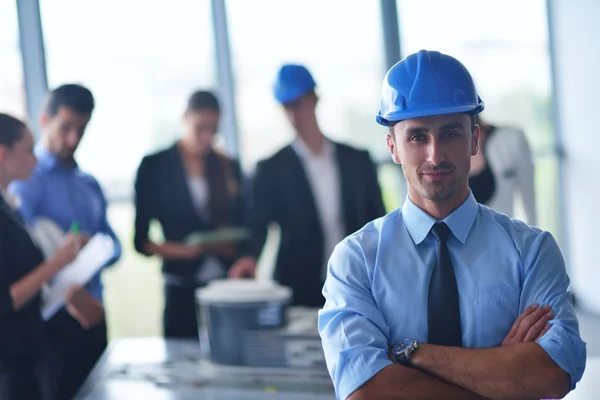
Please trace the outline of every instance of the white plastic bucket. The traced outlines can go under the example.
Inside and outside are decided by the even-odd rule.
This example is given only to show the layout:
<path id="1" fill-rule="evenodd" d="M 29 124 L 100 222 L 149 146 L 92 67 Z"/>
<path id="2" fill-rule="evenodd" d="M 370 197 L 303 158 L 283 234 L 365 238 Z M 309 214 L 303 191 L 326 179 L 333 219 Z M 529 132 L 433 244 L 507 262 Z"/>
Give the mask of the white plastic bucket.
<path id="1" fill-rule="evenodd" d="M 243 346 L 246 334 L 250 332 L 278 329 L 287 325 L 287 308 L 292 296 L 292 289 L 282 286 L 272 281 L 244 280 L 215 280 L 205 287 L 197 290 L 196 295 L 198 307 L 202 345 L 208 352 L 210 360 L 214 363 L 228 365 L 247 365 L 241 346 Z"/>

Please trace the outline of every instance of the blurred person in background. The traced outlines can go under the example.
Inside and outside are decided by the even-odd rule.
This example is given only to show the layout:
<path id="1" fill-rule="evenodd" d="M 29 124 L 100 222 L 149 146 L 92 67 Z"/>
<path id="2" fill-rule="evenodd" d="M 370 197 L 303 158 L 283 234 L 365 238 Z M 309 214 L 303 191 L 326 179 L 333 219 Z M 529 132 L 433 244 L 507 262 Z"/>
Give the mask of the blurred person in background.
<path id="1" fill-rule="evenodd" d="M 45 260 L 41 250 L 32 239 L 24 222 L 15 208 L 15 200 L 7 191 L 9 184 L 17 179 L 28 179 L 35 169 L 37 159 L 33 153 L 34 143 L 33 135 L 23 122 L 6 114 L 0 114 L 0 398 L 4 400 L 18 400 L 55 399 L 54 394 L 44 392 L 52 382 L 42 371 L 49 372 L 43 366 L 43 353 L 52 346 L 47 335 L 47 327 L 42 318 L 41 311 L 41 291 L 44 285 L 76 257 L 82 244 L 82 236 L 74 233 L 68 234 L 51 258 Z M 80 304 L 68 302 L 69 306 L 77 312 Z"/>
<path id="2" fill-rule="evenodd" d="M 171 338 L 198 338 L 198 328 L 195 301 L 195 290 L 215 279 L 225 278 L 232 263 L 238 256 L 237 244 L 233 242 L 223 242 L 200 245 L 186 243 L 186 237 L 197 232 L 211 232 L 222 228 L 242 226 L 243 210 L 241 198 L 242 176 L 239 163 L 218 151 L 214 146 L 221 110 L 218 99 L 210 91 L 197 91 L 189 98 L 184 117 L 184 135 L 169 148 L 143 158 L 137 172 L 135 184 L 135 248 L 139 253 L 149 256 L 157 256 L 163 259 L 162 269 L 164 280 L 165 303 L 163 319 L 163 336 Z M 157 220 L 163 230 L 164 242 L 158 243 L 149 238 L 151 220 Z"/>
<path id="3" fill-rule="evenodd" d="M 35 154 L 39 163 L 29 179 L 15 182 L 10 186 L 10 191 L 18 200 L 18 209 L 23 219 L 32 227 L 42 220 L 49 220 L 64 232 L 68 232 L 75 223 L 86 241 L 95 234 L 100 233 L 110 236 L 115 244 L 115 252 L 106 265 L 112 265 L 121 257 L 120 243 L 107 219 L 107 201 L 99 184 L 93 176 L 81 170 L 75 159 L 75 153 L 83 137 L 95 107 L 94 97 L 89 89 L 77 84 L 66 84 L 56 88 L 48 94 L 40 120 L 42 133 L 41 141 L 35 146 Z M 100 270 L 85 286 L 69 294 L 84 306 L 85 313 L 81 314 L 71 307 L 65 306 L 49 319 L 49 332 L 56 344 L 54 353 L 50 355 L 57 399 L 69 399 L 73 397 L 107 346 L 107 331 L 103 301 L 103 289 Z"/>
<path id="4" fill-rule="evenodd" d="M 530 146 L 523 131 L 512 127 L 497 126 L 487 123 L 477 116 L 476 122 L 480 128 L 480 151 L 473 157 L 469 177 L 469 185 L 477 201 L 513 218 L 515 217 L 515 202 L 520 198 L 523 208 L 526 223 L 532 225 L 537 225 L 537 218 L 535 192 L 534 162 Z"/>
<path id="5" fill-rule="evenodd" d="M 248 218 L 251 235 L 246 253 L 232 268 L 229 275 L 234 278 L 255 276 L 256 263 L 265 243 L 268 224 L 277 222 L 282 232 L 273 279 L 293 290 L 293 305 L 319 307 L 325 302 L 321 292 L 326 273 L 327 260 L 338 242 L 370 221 L 384 215 L 385 211 L 375 166 L 368 152 L 335 142 L 326 137 L 319 126 L 316 114 L 319 97 L 315 91 L 316 83 L 308 69 L 303 65 L 287 64 L 281 67 L 277 75 L 274 87 L 274 96 L 283 109 L 296 134 L 295 140 L 271 157 L 258 163 L 252 185 Z"/>

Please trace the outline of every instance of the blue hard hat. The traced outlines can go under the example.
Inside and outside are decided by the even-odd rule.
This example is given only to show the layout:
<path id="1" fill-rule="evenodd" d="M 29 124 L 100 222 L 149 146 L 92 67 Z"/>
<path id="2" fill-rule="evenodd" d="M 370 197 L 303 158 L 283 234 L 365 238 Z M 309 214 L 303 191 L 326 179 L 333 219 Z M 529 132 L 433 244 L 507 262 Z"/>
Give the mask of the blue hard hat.
<path id="1" fill-rule="evenodd" d="M 274 95 L 277 101 L 282 104 L 289 103 L 314 90 L 316 84 L 311 74 L 305 66 L 293 64 L 284 64 L 279 70 L 273 87 Z"/>
<path id="2" fill-rule="evenodd" d="M 435 115 L 459 113 L 479 114 L 484 108 L 484 103 L 478 95 L 474 82 L 469 72 L 464 65 L 454 58 L 436 51 L 422 50 L 408 56 L 391 67 L 384 79 L 382 87 L 381 107 L 376 119 L 379 124 L 388 126 L 392 123 L 407 119 Z"/>

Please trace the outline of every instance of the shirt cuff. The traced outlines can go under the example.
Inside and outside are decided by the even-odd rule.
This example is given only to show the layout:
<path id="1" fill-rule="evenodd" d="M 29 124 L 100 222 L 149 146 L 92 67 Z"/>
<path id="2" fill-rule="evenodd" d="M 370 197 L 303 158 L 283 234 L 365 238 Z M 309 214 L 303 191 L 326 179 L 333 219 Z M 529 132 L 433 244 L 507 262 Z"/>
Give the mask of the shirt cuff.
<path id="1" fill-rule="evenodd" d="M 576 385 L 581 379 L 585 369 L 586 355 L 586 345 L 578 335 L 569 332 L 562 326 L 558 324 L 553 324 L 550 330 L 541 338 L 537 342 L 547 353 L 559 367 L 569 374 L 570 380 L 570 390 L 574 389 Z"/>
<path id="2" fill-rule="evenodd" d="M 389 358 L 387 351 L 369 346 L 357 346 L 340 352 L 335 377 L 336 396 L 338 400 L 344 400 L 378 373 L 384 368 L 393 364 Z"/>

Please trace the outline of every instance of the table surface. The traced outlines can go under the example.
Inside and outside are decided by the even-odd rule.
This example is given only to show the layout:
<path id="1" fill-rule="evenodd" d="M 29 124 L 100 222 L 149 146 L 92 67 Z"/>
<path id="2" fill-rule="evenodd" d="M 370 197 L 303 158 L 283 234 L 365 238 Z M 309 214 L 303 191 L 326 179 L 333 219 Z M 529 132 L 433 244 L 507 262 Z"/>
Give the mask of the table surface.
<path id="1" fill-rule="evenodd" d="M 165 340 L 161 338 L 126 338 L 113 341 L 84 384 L 76 398 L 80 400 L 111 400 L 127 398 L 162 400 L 236 400 L 240 399 L 294 400 L 310 398 L 316 400 L 333 400 L 335 397 L 329 381 L 318 377 L 301 378 L 285 369 L 272 370 L 273 374 L 261 376 L 261 380 L 250 379 L 242 374 L 235 375 L 235 379 L 212 379 L 228 375 L 201 362 L 200 346 L 196 341 L 176 340 Z M 585 374 L 575 390 L 564 398 L 568 400 L 595 400 L 600 398 L 600 357 L 588 358 Z M 208 375 L 211 379 L 206 379 L 208 370 L 213 370 Z M 230 369 L 239 373 L 239 369 Z"/>
<path id="2" fill-rule="evenodd" d="M 165 340 L 161 338 L 128 338 L 114 340 L 96 366 L 76 396 L 78 400 L 153 399 L 154 400 L 235 400 L 239 399 L 297 400 L 309 398 L 319 400 L 334 400 L 335 396 L 329 378 L 325 379 L 321 376 L 311 377 L 311 372 L 307 371 L 308 377 L 299 377 L 296 371 L 284 369 L 273 369 L 256 376 L 256 369 L 236 368 L 227 368 L 228 374 L 223 373 L 223 368 L 216 368 L 201 360 L 200 346 L 197 341 L 181 340 Z"/>

